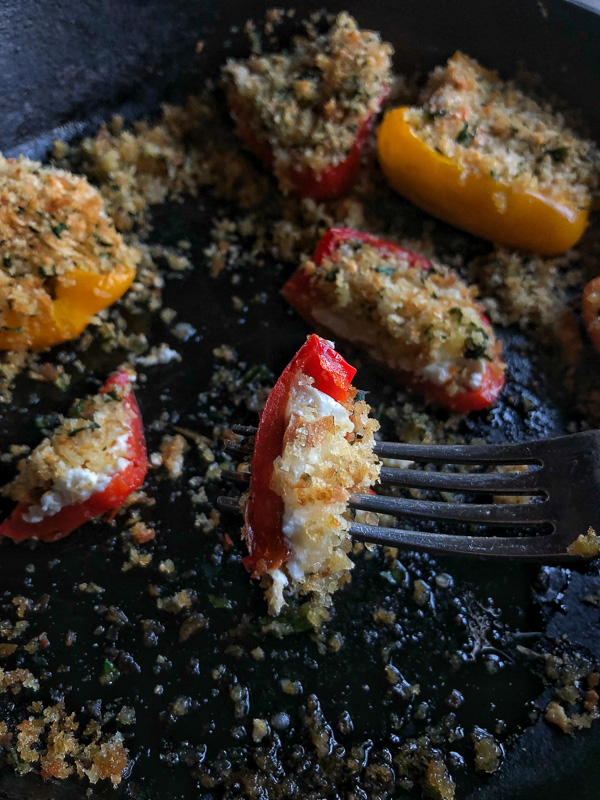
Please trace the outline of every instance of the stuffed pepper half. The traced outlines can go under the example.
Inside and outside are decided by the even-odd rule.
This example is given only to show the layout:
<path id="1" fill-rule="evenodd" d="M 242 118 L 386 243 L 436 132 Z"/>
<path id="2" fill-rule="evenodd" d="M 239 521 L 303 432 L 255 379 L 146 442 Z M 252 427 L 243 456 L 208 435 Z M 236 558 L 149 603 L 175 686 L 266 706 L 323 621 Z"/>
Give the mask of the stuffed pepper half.
<path id="1" fill-rule="evenodd" d="M 288 597 L 311 594 L 317 608 L 326 609 L 331 603 L 330 596 L 347 577 L 353 565 L 348 556 L 351 544 L 348 533 L 350 518 L 347 505 L 350 494 L 368 491 L 378 478 L 379 464 L 373 452 L 374 432 L 380 426 L 367 416 L 370 409 L 351 384 L 355 371 L 335 350 L 332 343 L 312 334 L 286 368 L 270 393 L 262 413 L 254 447 L 250 490 L 246 500 L 244 535 L 249 550 L 244 562 L 254 577 L 260 577 L 266 589 L 270 613 L 279 614 Z"/>
<path id="2" fill-rule="evenodd" d="M 566 251 L 578 241 L 586 227 L 592 192 L 597 180 L 598 151 L 593 144 L 580 138 L 566 124 L 563 116 L 524 94 L 511 82 L 506 82 L 462 53 L 456 53 L 445 66 L 433 70 L 423 93 L 421 107 L 400 107 L 388 112 L 378 131 L 378 155 L 383 171 L 393 188 L 433 215 L 477 235 L 508 246 L 553 256 Z"/>
<path id="3" fill-rule="evenodd" d="M 298 37 L 289 52 L 254 55 L 244 60 L 230 60 L 223 70 L 229 106 L 236 125 L 236 132 L 244 143 L 276 176 L 282 191 L 322 200 L 337 197 L 347 192 L 355 181 L 360 167 L 361 155 L 369 133 L 372 121 L 389 89 L 391 47 L 383 43 L 375 32 L 358 29 L 355 21 L 347 14 L 340 14 L 328 32 L 320 35 L 313 27 L 307 37 Z"/>
<path id="4" fill-rule="evenodd" d="M 87 521 L 120 507 L 131 493 L 142 485 L 147 471 L 147 459 L 142 420 L 131 386 L 134 376 L 129 371 L 121 370 L 111 376 L 97 395 L 77 401 L 48 439 L 44 439 L 31 454 L 20 462 L 18 476 L 4 488 L 4 494 L 18 503 L 12 513 L 0 526 L 0 534 L 16 541 L 33 538 L 48 542 L 64 537 Z"/>
<path id="5" fill-rule="evenodd" d="M 311 260 L 283 286 L 283 296 L 311 325 L 359 347 L 397 379 L 450 409 L 462 413 L 483 409 L 496 399 L 504 383 L 504 364 L 500 356 L 501 346 L 496 340 L 491 325 L 474 299 L 474 292 L 449 268 L 438 265 L 391 242 L 349 229 L 330 229 L 319 243 Z"/>

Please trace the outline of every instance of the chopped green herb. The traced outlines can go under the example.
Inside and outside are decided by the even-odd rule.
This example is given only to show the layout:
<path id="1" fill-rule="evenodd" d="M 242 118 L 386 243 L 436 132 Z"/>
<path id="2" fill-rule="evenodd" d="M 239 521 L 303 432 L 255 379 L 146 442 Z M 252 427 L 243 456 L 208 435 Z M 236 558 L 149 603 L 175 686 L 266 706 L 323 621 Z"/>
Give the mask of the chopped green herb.
<path id="1" fill-rule="evenodd" d="M 54 427 L 61 423 L 61 416 L 56 412 L 52 412 L 46 415 L 36 415 L 35 420 L 36 426 L 40 429 L 46 429 Z"/>
<path id="2" fill-rule="evenodd" d="M 324 278 L 326 282 L 335 282 L 338 272 L 336 269 L 332 269 L 327 271 Z"/>
<path id="3" fill-rule="evenodd" d="M 307 616 L 310 609 L 310 603 L 306 602 L 298 606 L 289 608 L 278 615 L 277 620 L 278 627 L 281 625 L 285 633 L 301 633 L 313 630 L 314 626 Z M 269 618 L 259 618 L 260 627 L 268 627 L 273 620 Z"/>
<path id="4" fill-rule="evenodd" d="M 94 421 L 90 421 L 89 424 L 73 430 L 68 433 L 69 436 L 72 437 L 83 431 L 88 431 L 99 429 L 100 425 Z"/>
<path id="5" fill-rule="evenodd" d="M 56 271 L 54 267 L 50 265 L 43 265 L 38 268 L 38 272 L 41 277 L 56 277 Z"/>
<path id="6" fill-rule="evenodd" d="M 85 408 L 85 399 L 78 399 L 74 404 L 67 415 L 71 418 L 80 418 L 83 416 L 83 412 Z"/>
<path id="7" fill-rule="evenodd" d="M 443 109 L 432 111 L 428 109 L 423 109 L 423 115 L 426 120 L 431 121 L 437 118 L 445 116 L 447 110 Z"/>
<path id="8" fill-rule="evenodd" d="M 24 331 L 23 327 L 17 326 L 19 327 L 1 326 L 0 327 L 0 331 L 4 331 L 11 332 L 19 334 L 23 334 L 25 332 Z"/>
<path id="9" fill-rule="evenodd" d="M 465 340 L 465 349 L 463 354 L 465 358 L 471 359 L 475 360 L 481 358 L 491 361 L 490 357 L 486 352 L 489 341 L 489 337 L 483 328 L 477 326 L 473 323 L 470 325 L 472 332 Z"/>
<path id="10" fill-rule="evenodd" d="M 69 375 L 65 373 L 63 373 L 58 376 L 54 382 L 54 384 L 60 391 L 65 391 L 70 387 L 71 379 Z"/>
<path id="11" fill-rule="evenodd" d="M 569 149 L 564 146 L 559 147 L 544 149 L 542 157 L 547 155 L 551 158 L 553 162 L 558 163 L 564 163 L 569 153 Z"/>
<path id="12" fill-rule="evenodd" d="M 120 674 L 119 670 L 110 660 L 106 659 L 103 665 L 102 674 L 99 681 L 103 684 L 111 684 L 119 678 Z"/>
<path id="13" fill-rule="evenodd" d="M 19 774 L 25 774 L 30 771 L 31 767 L 27 762 L 21 761 L 15 749 L 11 747 L 6 749 L 7 761 Z"/>
<path id="14" fill-rule="evenodd" d="M 269 382 L 273 382 L 274 378 L 273 374 L 267 366 L 262 364 L 251 366 L 241 377 L 239 382 L 243 384 L 248 384 L 257 379 L 266 383 Z"/>
<path id="15" fill-rule="evenodd" d="M 111 248 L 113 247 L 113 243 L 102 240 L 99 236 L 95 236 L 94 238 L 99 245 L 104 247 Z"/>
<path id="16" fill-rule="evenodd" d="M 403 567 L 393 567 L 391 570 L 380 572 L 380 575 L 392 584 L 398 584 L 404 586 L 408 586 L 408 574 Z"/>
<path id="17" fill-rule="evenodd" d="M 60 239 L 63 232 L 68 229 L 67 223 L 61 222 L 56 225 L 51 226 L 51 229 L 55 236 Z"/>
<path id="18" fill-rule="evenodd" d="M 498 180 L 497 173 L 492 169 L 489 173 L 493 180 Z"/>
<path id="19" fill-rule="evenodd" d="M 432 341 L 436 338 L 442 340 L 446 340 L 449 336 L 443 331 L 436 329 L 436 325 L 432 324 L 425 329 L 424 333 L 424 337 L 426 341 Z"/>
<path id="20" fill-rule="evenodd" d="M 374 268 L 375 272 L 389 276 L 395 275 L 396 270 L 394 267 L 388 266 L 379 266 Z"/>
<path id="21" fill-rule="evenodd" d="M 458 134 L 455 139 L 456 143 L 463 146 L 468 146 L 474 138 L 476 133 L 476 128 L 471 133 L 469 130 L 469 126 L 467 122 L 465 122 L 462 129 Z"/>
<path id="22" fill-rule="evenodd" d="M 225 597 L 219 597 L 215 595 L 211 594 L 207 594 L 208 599 L 211 604 L 213 608 L 222 609 L 233 609 L 232 601 Z"/>
<path id="23" fill-rule="evenodd" d="M 454 307 L 449 310 L 449 314 L 453 317 L 455 318 L 458 323 L 462 322 L 463 316 L 463 311 L 458 307 Z"/>

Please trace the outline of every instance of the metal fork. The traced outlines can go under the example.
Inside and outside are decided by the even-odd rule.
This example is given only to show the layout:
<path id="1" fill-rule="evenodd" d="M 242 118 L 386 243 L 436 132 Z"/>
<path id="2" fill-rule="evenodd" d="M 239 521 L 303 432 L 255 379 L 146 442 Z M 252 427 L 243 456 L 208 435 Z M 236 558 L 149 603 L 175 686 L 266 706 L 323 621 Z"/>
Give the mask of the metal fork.
<path id="1" fill-rule="evenodd" d="M 577 557 L 570 549 L 577 538 L 591 528 L 600 534 L 600 431 L 589 431 L 552 439 L 515 444 L 473 446 L 469 445 L 425 445 L 404 443 L 376 442 L 374 449 L 377 455 L 384 458 L 434 464 L 477 464 L 493 467 L 505 465 L 527 465 L 529 470 L 518 473 L 455 473 L 398 468 L 383 466 L 380 473 L 380 483 L 429 490 L 506 495 L 530 495 L 540 499 L 533 502 L 520 504 L 490 503 L 455 503 L 412 499 L 379 495 L 352 495 L 348 503 L 351 508 L 400 517 L 414 517 L 517 528 L 517 533 L 497 535 L 459 535 L 376 526 L 354 522 L 348 532 L 357 540 L 397 547 L 402 546 L 433 553 L 484 557 L 498 559 L 555 562 Z M 218 497 L 219 508 L 240 511 L 239 500 L 229 497 Z M 249 472 L 222 471 L 223 479 L 249 482 Z M 251 454 L 251 440 L 227 448 L 241 455 Z M 233 426 L 233 433 L 251 438 L 258 429 L 246 426 Z M 532 527 L 542 529 L 531 534 Z"/>

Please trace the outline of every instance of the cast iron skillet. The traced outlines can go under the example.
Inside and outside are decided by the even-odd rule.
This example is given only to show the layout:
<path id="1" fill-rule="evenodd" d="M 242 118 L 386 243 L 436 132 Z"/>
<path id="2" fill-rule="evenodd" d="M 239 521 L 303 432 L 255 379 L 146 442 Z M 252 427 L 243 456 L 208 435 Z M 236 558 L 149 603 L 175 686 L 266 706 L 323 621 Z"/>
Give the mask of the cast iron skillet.
<path id="1" fill-rule="evenodd" d="M 69 139 L 94 130 L 100 121 L 118 111 L 130 119 L 154 113 L 161 98 L 177 99 L 198 87 L 199 77 L 214 72 L 227 53 L 243 52 L 243 38 L 229 31 L 250 17 L 261 18 L 269 4 L 261 2 L 200 2 L 148 0 L 91 2 L 87 0 L 8 0 L 0 10 L 1 95 L 0 148 L 4 153 L 43 157 L 54 138 Z M 362 25 L 379 30 L 396 48 L 395 65 L 399 71 L 426 71 L 459 48 L 510 75 L 518 65 L 541 75 L 545 85 L 582 112 L 588 123 L 600 132 L 600 71 L 598 61 L 600 16 L 560 0 L 509 0 L 446 2 L 431 0 L 389 0 L 368 4 L 350 0 L 328 3 L 329 10 L 350 10 Z M 185 361 L 153 379 L 152 390 L 139 397 L 145 418 L 153 419 L 165 408 L 193 421 L 192 399 L 205 387 L 210 374 L 212 347 L 225 341 L 239 347 L 241 356 L 250 362 L 267 363 L 275 372 L 282 367 L 307 330 L 278 303 L 271 308 L 265 320 L 261 311 L 249 311 L 243 326 L 230 313 L 229 285 L 225 281 L 210 283 L 196 275 L 186 276 L 186 292 L 179 282 L 167 287 L 165 301 L 198 327 L 199 338 L 180 348 Z M 568 792 L 587 800 L 596 799 L 600 772 L 600 731 L 597 726 L 571 740 L 539 722 L 528 729 L 508 755 L 499 774 L 486 781 L 472 780 L 469 797 L 485 800 L 504 798 L 562 800 Z M 495 596 L 527 607 L 550 636 L 559 638 L 563 633 L 600 660 L 600 639 L 597 634 L 598 610 L 582 604 L 581 597 L 600 588 L 597 568 L 592 566 L 577 572 L 557 569 L 547 572 L 547 589 L 538 608 L 532 612 L 530 590 L 536 570 L 477 566 L 479 584 Z M 471 434 L 514 439 L 562 432 L 567 408 L 560 388 L 551 384 L 549 364 L 542 353 L 531 370 L 531 353 L 522 356 L 523 337 L 511 331 L 505 333 L 514 392 L 533 391 L 540 405 L 535 430 L 503 401 L 493 417 L 471 421 Z M 111 549 L 91 545 L 92 537 L 80 536 L 50 552 L 38 550 L 33 592 L 47 590 L 61 600 L 60 611 L 78 616 L 83 606 L 69 599 L 72 586 L 92 569 L 111 575 Z M 23 380 L 19 385 L 13 408 L 0 409 L 2 450 L 12 441 L 34 441 L 30 411 L 66 405 L 64 397 Z M 160 238 L 168 244 L 187 236 L 198 254 L 207 236 L 211 209 L 200 215 L 195 202 L 159 213 Z M 166 763 L 156 763 L 150 750 L 134 767 L 139 797 L 153 797 L 158 790 L 162 800 L 199 796 L 188 784 L 172 784 Z M 83 784 L 49 784 L 8 774 L 0 776 L 0 796 L 12 799 L 81 797 Z M 23 567 L 33 559 L 29 551 L 3 548 L 0 577 L 6 591 L 23 590 Z M 110 358 L 96 353 L 78 387 L 84 391 L 113 366 Z M 163 490 L 161 530 L 175 532 L 182 518 Z M 86 675 L 75 668 L 70 680 L 75 705 L 86 701 Z M 145 703 L 157 678 L 141 676 L 135 685 Z M 494 699 L 509 706 L 520 688 L 506 685 L 506 696 Z M 267 274 L 239 290 L 256 292 L 270 278 Z M 300 5 L 302 15 L 322 4 L 276 4 L 281 7 Z M 186 541 L 174 542 L 175 553 L 186 559 Z M 448 562 L 448 570 L 468 575 L 468 567 Z M 53 574 L 49 566 L 58 553 L 64 566 Z M 360 385 L 377 387 L 377 378 L 366 374 Z M 201 54 L 193 56 L 198 37 L 207 43 Z M 489 700 L 484 690 L 472 700 L 482 705 Z M 148 323 L 155 338 L 166 335 L 153 323 Z M 112 790 L 97 789 L 93 794 L 113 796 Z M 146 723 L 153 724 L 151 699 Z M 202 291 L 201 315 L 197 298 Z"/>

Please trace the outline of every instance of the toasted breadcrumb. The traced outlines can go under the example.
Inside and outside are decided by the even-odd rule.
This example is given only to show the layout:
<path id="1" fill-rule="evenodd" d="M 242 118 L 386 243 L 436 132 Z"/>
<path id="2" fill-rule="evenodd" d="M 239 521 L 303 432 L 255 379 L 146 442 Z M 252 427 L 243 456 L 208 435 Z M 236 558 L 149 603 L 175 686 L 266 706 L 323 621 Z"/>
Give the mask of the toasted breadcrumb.
<path id="1" fill-rule="evenodd" d="M 53 281 L 76 270 L 105 275 L 116 270 L 134 269 L 139 259 L 138 250 L 125 244 L 106 211 L 101 194 L 82 177 L 23 158 L 6 160 L 0 157 L 0 240 L 2 244 L 2 262 L 0 266 L 0 326 L 8 309 L 29 316 L 35 316 L 39 308 L 51 299 Z"/>
<path id="2" fill-rule="evenodd" d="M 326 34 L 318 34 L 313 28 L 308 36 L 295 39 L 291 50 L 283 53 L 254 55 L 243 61 L 229 60 L 223 71 L 230 107 L 240 126 L 251 125 L 251 135 L 272 151 L 275 172 L 283 190 L 289 189 L 290 170 L 310 169 L 319 172 L 342 161 L 353 145 L 358 127 L 365 118 L 376 112 L 391 83 L 390 67 L 392 50 L 390 45 L 382 43 L 377 33 L 358 29 L 355 19 L 342 12 Z"/>
<path id="3" fill-rule="evenodd" d="M 568 307 L 567 290 L 582 285 L 582 271 L 574 266 L 578 255 L 572 251 L 560 257 L 545 258 L 497 247 L 492 253 L 476 259 L 469 264 L 470 280 L 478 285 L 484 298 L 483 302 L 492 320 L 503 325 L 517 324 L 524 330 L 535 328 L 546 334 L 556 331 L 558 323 Z"/>
<path id="4" fill-rule="evenodd" d="M 63 149 L 55 150 L 55 157 L 61 160 L 65 158 L 99 184 L 108 209 L 118 230 L 127 231 L 146 222 L 148 207 L 184 192 L 195 193 L 197 164 L 185 145 L 185 139 L 197 125 L 202 114 L 201 104 L 192 97 L 184 107 L 163 106 L 163 119 L 154 125 L 142 120 L 136 123 L 133 130 L 110 129 L 104 125 L 95 137 L 86 139 L 76 148 L 65 153 Z"/>
<path id="5" fill-rule="evenodd" d="M 567 552 L 571 555 L 585 557 L 587 558 L 600 556 L 600 537 L 596 534 L 595 530 L 590 527 L 586 533 L 581 535 L 567 548 Z"/>
<path id="6" fill-rule="evenodd" d="M 19 769 L 22 774 L 31 771 L 36 764 L 42 778 L 49 779 L 54 778 L 63 779 L 71 775 L 86 776 L 92 785 L 107 778 L 116 786 L 121 782 L 125 769 L 129 763 L 129 754 L 123 743 L 122 735 L 118 732 L 112 735 L 103 735 L 96 722 L 90 722 L 82 732 L 74 714 L 67 715 L 63 702 L 54 705 L 43 708 L 40 703 L 29 708 L 34 713 L 16 725 L 16 753 L 20 760 Z"/>
<path id="7" fill-rule="evenodd" d="M 387 252 L 363 242 L 352 240 L 342 244 L 318 266 L 309 261 L 305 268 L 313 283 L 318 286 L 317 301 L 311 312 L 315 322 L 342 338 L 363 346 L 376 361 L 383 361 L 392 369 L 415 373 L 434 383 L 444 384 L 450 394 L 465 386 L 476 386 L 487 361 L 496 360 L 500 347 L 488 322 L 481 318 L 481 306 L 475 301 L 475 290 L 465 285 L 451 269 L 435 264 L 429 271 L 413 265 L 400 254 Z"/>
<path id="8" fill-rule="evenodd" d="M 49 437 L 43 440 L 29 456 L 19 462 L 19 474 L 3 490 L 4 494 L 14 500 L 29 506 L 28 521 L 33 522 L 58 512 L 60 507 L 85 500 L 94 492 L 103 490 L 114 475 L 125 467 L 128 462 L 127 442 L 131 431 L 132 411 L 122 401 L 125 390 L 119 387 L 108 393 L 76 401 L 68 417 L 62 417 L 60 424 Z"/>
<path id="9" fill-rule="evenodd" d="M 160 445 L 160 451 L 162 458 L 162 463 L 168 473 L 170 478 L 176 478 L 182 475 L 185 452 L 189 451 L 189 446 L 185 438 L 180 434 L 175 434 L 174 436 L 168 435 L 163 438 Z"/>
<path id="10" fill-rule="evenodd" d="M 508 183 L 523 190 L 540 192 L 580 207 L 589 207 L 591 190 L 597 183 L 598 151 L 591 142 L 582 140 L 566 124 L 563 116 L 548 105 L 539 103 L 526 95 L 511 81 L 502 81 L 495 72 L 485 69 L 472 58 L 458 52 L 445 65 L 434 69 L 423 92 L 423 107 L 410 109 L 408 120 L 418 136 L 433 148 L 458 161 L 465 171 L 476 172 Z"/>

